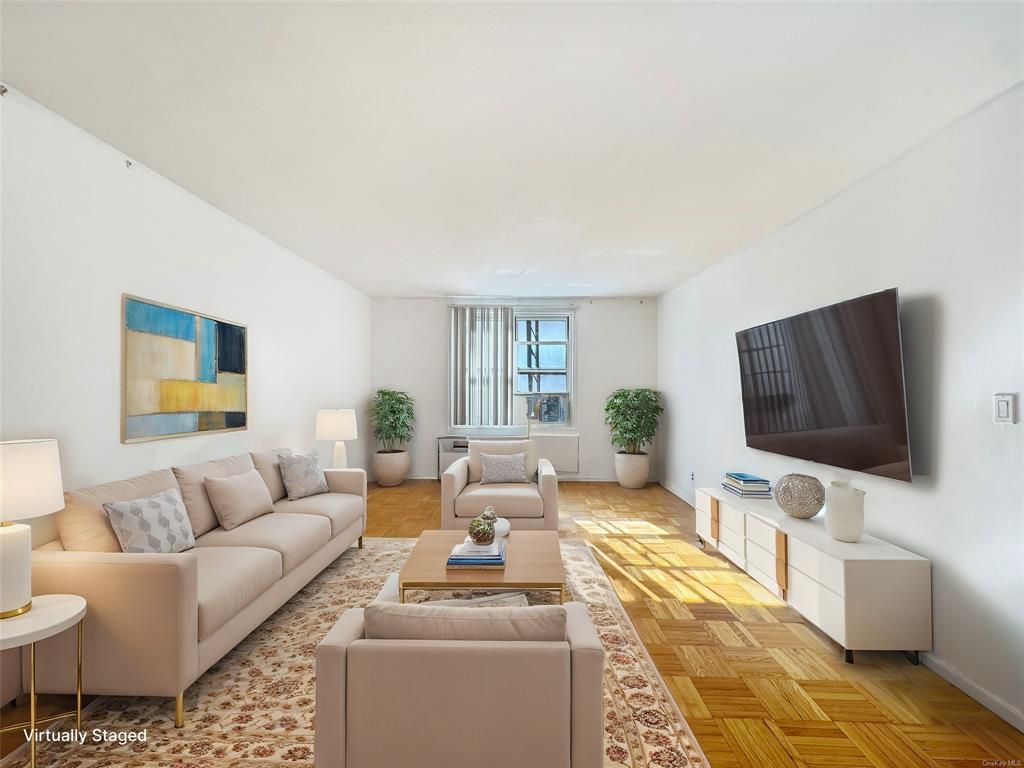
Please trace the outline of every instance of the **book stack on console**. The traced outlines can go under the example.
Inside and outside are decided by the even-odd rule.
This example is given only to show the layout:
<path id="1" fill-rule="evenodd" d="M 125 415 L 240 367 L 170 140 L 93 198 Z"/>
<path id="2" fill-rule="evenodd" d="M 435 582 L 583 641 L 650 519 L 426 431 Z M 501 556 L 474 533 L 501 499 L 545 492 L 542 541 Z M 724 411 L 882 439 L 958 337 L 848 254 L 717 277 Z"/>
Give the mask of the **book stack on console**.
<path id="1" fill-rule="evenodd" d="M 488 545 L 477 545 L 468 536 L 464 542 L 456 545 L 452 550 L 447 562 L 447 569 L 505 569 L 505 538 L 499 539 Z"/>
<path id="2" fill-rule="evenodd" d="M 725 475 L 722 484 L 723 489 L 743 498 L 758 498 L 771 499 L 771 488 L 768 480 L 751 474 L 740 472 L 730 472 Z"/>

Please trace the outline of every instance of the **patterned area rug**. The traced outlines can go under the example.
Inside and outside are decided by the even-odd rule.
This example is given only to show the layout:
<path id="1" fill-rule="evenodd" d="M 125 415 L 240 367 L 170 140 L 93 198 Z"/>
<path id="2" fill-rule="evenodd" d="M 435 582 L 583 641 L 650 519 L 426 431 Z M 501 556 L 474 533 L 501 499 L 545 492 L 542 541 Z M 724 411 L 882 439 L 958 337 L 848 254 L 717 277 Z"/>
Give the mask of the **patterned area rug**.
<path id="1" fill-rule="evenodd" d="M 389 573 L 399 571 L 416 540 L 369 538 L 363 551 L 351 548 L 190 687 L 186 695 L 186 727 L 179 730 L 172 726 L 173 703 L 168 699 L 104 697 L 92 703 L 84 716 L 83 730 L 103 729 L 115 734 L 146 729 L 146 742 L 86 741 L 83 745 L 41 742 L 37 748 L 38 767 L 93 768 L 125 765 L 131 768 L 236 768 L 256 766 L 313 766 L 316 645 L 346 608 L 367 605 L 377 594 Z M 585 542 L 565 540 L 561 544 L 572 600 L 585 603 L 607 652 L 605 675 L 605 766 L 672 768 L 708 765 L 606 577 Z M 407 593 L 407 600 L 477 597 L 485 593 Z M 4 768 L 23 768 L 29 761 L 24 747 L 3 761 Z M 556 601 L 553 592 L 527 592 L 531 605 Z M 54 730 L 70 728 L 72 722 L 56 723 Z"/>

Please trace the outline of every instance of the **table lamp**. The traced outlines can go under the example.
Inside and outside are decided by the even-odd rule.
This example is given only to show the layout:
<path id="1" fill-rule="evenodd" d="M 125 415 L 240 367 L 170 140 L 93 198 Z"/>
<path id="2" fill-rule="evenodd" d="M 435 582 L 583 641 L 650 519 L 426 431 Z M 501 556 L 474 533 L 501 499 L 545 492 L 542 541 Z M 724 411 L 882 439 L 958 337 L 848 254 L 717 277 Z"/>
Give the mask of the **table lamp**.
<path id="1" fill-rule="evenodd" d="M 347 462 L 346 447 L 344 441 L 358 439 L 355 409 L 329 409 L 317 411 L 315 440 L 335 441 L 332 464 L 333 468 L 347 468 Z"/>
<path id="2" fill-rule="evenodd" d="M 0 443 L 0 619 L 19 615 L 31 610 L 31 527 L 13 521 L 48 515 L 65 507 L 57 441 L 53 439 L 38 439 L 4 442 Z"/>

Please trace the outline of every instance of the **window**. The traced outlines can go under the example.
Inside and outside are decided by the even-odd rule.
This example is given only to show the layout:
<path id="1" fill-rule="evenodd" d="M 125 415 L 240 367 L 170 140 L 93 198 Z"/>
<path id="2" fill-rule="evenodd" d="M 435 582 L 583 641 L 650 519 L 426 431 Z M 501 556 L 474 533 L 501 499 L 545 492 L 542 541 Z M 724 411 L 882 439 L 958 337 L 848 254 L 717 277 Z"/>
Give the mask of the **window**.
<path id="1" fill-rule="evenodd" d="M 571 367 L 571 339 L 572 315 L 568 313 L 548 314 L 517 313 L 515 335 L 515 369 L 514 394 L 526 399 L 526 412 L 529 418 L 544 423 L 566 423 L 570 421 Z"/>
<path id="2" fill-rule="evenodd" d="M 477 306 L 459 305 L 450 308 L 449 393 L 449 421 L 452 429 L 471 427 L 521 430 L 529 420 L 549 424 L 569 424 L 572 383 L 572 315 L 571 311 L 551 312 L 517 310 L 509 306 Z"/>

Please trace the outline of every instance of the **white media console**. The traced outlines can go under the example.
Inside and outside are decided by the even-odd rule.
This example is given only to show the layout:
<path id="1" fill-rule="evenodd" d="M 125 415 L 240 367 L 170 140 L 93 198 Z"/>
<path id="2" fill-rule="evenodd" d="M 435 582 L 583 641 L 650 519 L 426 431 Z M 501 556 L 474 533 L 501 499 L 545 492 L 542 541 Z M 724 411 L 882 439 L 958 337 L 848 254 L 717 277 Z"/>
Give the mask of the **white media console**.
<path id="1" fill-rule="evenodd" d="M 696 529 L 699 539 L 717 548 L 725 557 L 787 603 L 844 648 L 846 660 L 852 663 L 854 650 L 885 650 L 906 651 L 917 664 L 919 651 L 931 649 L 931 561 L 867 534 L 857 544 L 834 541 L 825 529 L 822 513 L 809 520 L 792 519 L 780 510 L 774 500 L 744 499 L 718 488 L 699 488 L 696 492 Z"/>

